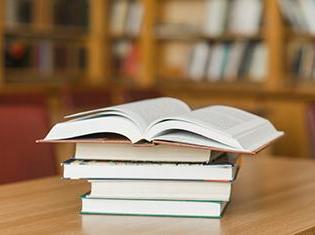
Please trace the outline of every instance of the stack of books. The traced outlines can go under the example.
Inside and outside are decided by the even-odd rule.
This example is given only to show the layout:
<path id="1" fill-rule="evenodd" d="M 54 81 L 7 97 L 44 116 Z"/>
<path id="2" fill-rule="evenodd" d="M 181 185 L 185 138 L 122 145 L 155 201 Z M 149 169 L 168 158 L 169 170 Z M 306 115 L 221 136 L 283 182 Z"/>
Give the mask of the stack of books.
<path id="1" fill-rule="evenodd" d="M 91 184 L 91 191 L 82 196 L 82 214 L 104 214 L 191 217 L 220 218 L 230 200 L 232 183 L 235 179 L 239 168 L 239 153 L 254 154 L 274 140 L 280 137 L 283 133 L 276 130 L 268 120 L 235 108 L 223 106 L 211 106 L 192 111 L 185 103 L 177 99 L 164 97 L 125 104 L 81 113 L 69 116 L 70 120 L 55 125 L 42 142 L 57 142 L 76 143 L 76 149 L 74 157 L 64 162 L 64 179 L 87 179 Z"/>

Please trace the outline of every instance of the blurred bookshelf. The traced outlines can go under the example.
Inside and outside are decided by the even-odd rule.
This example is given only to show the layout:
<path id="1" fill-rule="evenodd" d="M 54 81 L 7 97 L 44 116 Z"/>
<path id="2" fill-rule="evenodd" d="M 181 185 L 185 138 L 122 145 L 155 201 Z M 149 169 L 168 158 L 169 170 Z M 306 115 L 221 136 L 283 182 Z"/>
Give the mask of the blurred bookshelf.
<path id="1" fill-rule="evenodd" d="M 296 1 L 286 0 L 288 1 L 280 0 L 279 3 L 280 9 L 285 20 L 286 25 L 285 31 L 287 40 L 286 41 L 287 45 L 286 58 L 287 61 L 286 66 L 286 71 L 288 71 L 291 82 L 297 86 L 304 87 L 314 84 L 315 78 L 315 48 L 314 44 L 315 38 L 315 26 L 314 22 L 315 18 L 313 14 L 315 10 L 315 3 L 311 1 Z"/>
<path id="2" fill-rule="evenodd" d="M 250 110 L 260 110 L 280 128 L 289 134 L 275 146 L 275 154 L 306 156 L 306 136 L 304 111 L 307 104 L 315 101 L 315 46 L 314 20 L 309 1 L 281 0 L 2 0 L 0 4 L 0 47 L 3 53 L 0 59 L 0 83 L 2 92 L 33 88 L 34 84 L 41 89 L 56 91 L 60 85 L 65 84 L 102 88 L 114 92 L 114 99 L 118 102 L 123 101 L 118 97 L 123 90 L 136 88 L 149 90 L 154 89 L 165 95 L 178 97 L 195 107 L 218 103 L 226 104 Z M 301 10 L 296 6 L 296 2 L 303 2 Z"/>
<path id="3" fill-rule="evenodd" d="M 195 0 L 169 0 L 165 1 L 153 0 L 81 0 L 77 1 L 51 0 L 9 0 L 1 1 L 3 23 L 1 29 L 1 43 L 4 53 L 1 68 L 1 80 L 4 85 L 8 83 L 50 82 L 55 80 L 62 83 L 70 81 L 97 84 L 119 83 L 142 87 L 150 87 L 173 81 L 182 81 L 194 87 L 199 82 L 216 85 L 242 87 L 246 90 L 252 88 L 246 84 L 257 83 L 265 91 L 267 86 L 271 89 L 282 89 L 286 65 L 282 57 L 285 53 L 283 44 L 285 26 L 281 17 L 277 1 L 265 0 Z"/>

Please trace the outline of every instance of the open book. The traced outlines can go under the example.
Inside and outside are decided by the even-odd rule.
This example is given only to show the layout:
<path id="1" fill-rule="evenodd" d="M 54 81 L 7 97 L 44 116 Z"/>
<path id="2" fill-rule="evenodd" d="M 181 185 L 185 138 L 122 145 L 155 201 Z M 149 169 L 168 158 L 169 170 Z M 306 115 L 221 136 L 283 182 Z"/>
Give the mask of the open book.
<path id="1" fill-rule="evenodd" d="M 43 141 L 46 142 L 83 137 L 87 135 L 103 133 L 110 134 L 118 134 L 127 138 L 133 143 L 138 143 L 144 141 L 158 143 L 194 146 L 224 151 L 250 153 L 254 153 L 266 146 L 271 142 L 283 135 L 283 132 L 277 131 L 269 121 L 256 115 L 232 107 L 222 106 L 210 106 L 192 111 L 188 105 L 181 101 L 174 98 L 162 97 L 129 103 L 105 108 L 98 109 L 67 116 L 68 121 L 56 124 L 51 130 Z"/>

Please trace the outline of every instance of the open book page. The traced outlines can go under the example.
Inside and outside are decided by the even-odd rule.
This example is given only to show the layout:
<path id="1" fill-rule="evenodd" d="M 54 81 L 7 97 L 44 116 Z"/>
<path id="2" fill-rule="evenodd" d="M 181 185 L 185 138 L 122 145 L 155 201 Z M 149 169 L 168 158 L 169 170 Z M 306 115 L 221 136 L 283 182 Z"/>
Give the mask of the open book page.
<path id="1" fill-rule="evenodd" d="M 99 117 L 103 115 L 120 115 L 130 119 L 135 122 L 139 129 L 143 132 L 147 127 L 149 125 L 156 120 L 168 116 L 176 115 L 189 112 L 191 111 L 188 105 L 182 101 L 174 98 L 166 97 L 159 98 L 149 99 L 146 100 L 133 102 L 125 104 L 104 108 L 89 111 L 67 116 L 69 118 L 88 118 Z"/>
<path id="2" fill-rule="evenodd" d="M 244 151 L 252 151 L 280 136 L 282 133 L 276 130 L 269 121 L 256 115 L 231 107 L 221 106 L 210 106 L 210 107 L 199 109 L 186 114 L 180 115 L 157 121 L 155 124 L 151 125 L 147 131 L 147 138 L 152 140 L 157 139 L 161 140 L 163 135 L 174 130 L 181 130 L 194 133 L 231 147 L 237 149 Z M 173 131 L 172 139 L 177 133 L 179 140 L 181 137 L 181 132 Z M 194 136 L 195 141 L 197 136 Z"/>
<path id="3" fill-rule="evenodd" d="M 133 142 L 136 142 L 142 139 L 142 135 L 135 123 L 129 119 L 121 116 L 116 116 L 104 116 L 91 119 L 82 119 L 74 121 L 70 121 L 58 123 L 51 129 L 47 135 L 44 140 L 49 141 L 57 140 L 68 139 L 74 138 L 87 135 L 101 133 L 111 133 L 122 135 L 126 137 Z"/>
<path id="4" fill-rule="evenodd" d="M 166 133 L 155 137 L 154 142 L 157 143 L 162 143 L 164 142 L 159 142 L 159 140 L 173 142 L 174 142 L 176 146 L 178 142 L 191 145 L 202 146 L 206 146 L 219 151 L 240 152 L 240 149 L 231 147 L 231 146 L 223 144 L 212 139 L 210 139 L 206 137 L 186 131 L 173 131 L 175 132 Z M 244 153 L 251 153 L 248 151 L 241 151 Z"/>
<path id="5" fill-rule="evenodd" d="M 45 139 L 48 140 L 64 139 L 98 133 L 114 133 L 122 135 L 128 138 L 134 143 L 144 139 L 143 132 L 149 124 L 157 119 L 161 119 L 162 117 L 190 112 L 190 108 L 182 101 L 172 98 L 168 98 L 158 98 L 141 101 L 100 109 L 85 112 L 69 116 L 75 119 L 66 122 L 60 123 L 54 126 Z"/>

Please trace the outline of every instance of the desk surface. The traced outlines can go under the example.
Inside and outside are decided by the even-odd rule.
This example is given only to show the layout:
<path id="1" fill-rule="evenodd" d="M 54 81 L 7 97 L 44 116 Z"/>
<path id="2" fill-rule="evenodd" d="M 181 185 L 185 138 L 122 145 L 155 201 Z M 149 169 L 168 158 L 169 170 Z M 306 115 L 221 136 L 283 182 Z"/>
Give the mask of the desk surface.
<path id="1" fill-rule="evenodd" d="M 89 186 L 86 182 L 62 180 L 56 177 L 26 182 L 0 186 L 0 234 L 33 234 L 94 234 L 209 234 L 296 234 L 304 231 L 315 232 L 315 161 L 307 160 L 295 160 L 291 159 L 262 157 L 255 158 L 245 157 L 238 178 L 234 185 L 233 190 L 232 200 L 222 220 L 214 219 L 159 218 L 155 217 L 110 216 L 80 215 L 80 202 L 79 195 L 89 190 Z"/>

